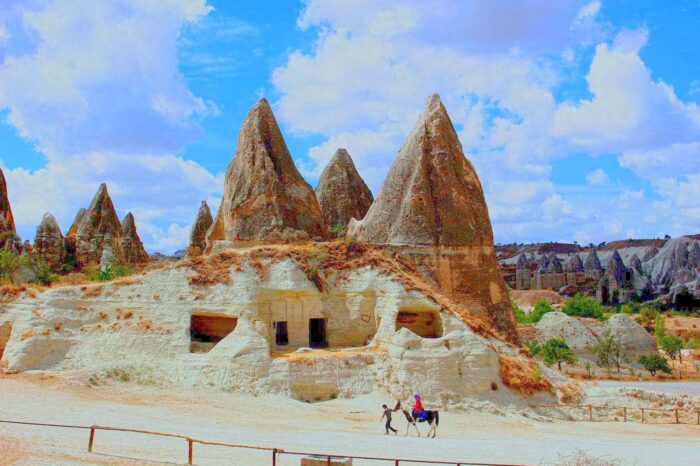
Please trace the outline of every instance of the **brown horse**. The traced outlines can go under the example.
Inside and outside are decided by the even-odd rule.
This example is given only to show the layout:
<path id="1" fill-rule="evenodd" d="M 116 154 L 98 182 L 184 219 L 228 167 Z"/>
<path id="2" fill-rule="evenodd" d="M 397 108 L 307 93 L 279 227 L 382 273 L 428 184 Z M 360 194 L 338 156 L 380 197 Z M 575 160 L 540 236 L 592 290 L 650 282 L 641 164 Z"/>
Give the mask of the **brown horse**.
<path id="1" fill-rule="evenodd" d="M 417 426 L 417 423 L 426 422 L 430 425 L 430 429 L 427 434 L 427 437 L 431 437 L 432 432 L 432 438 L 436 438 L 437 428 L 439 421 L 439 412 L 436 410 L 424 410 L 424 414 L 423 418 L 420 418 L 417 412 L 410 413 L 408 409 L 402 407 L 400 402 L 398 402 L 394 410 L 401 410 L 407 421 L 406 437 L 411 425 L 416 429 L 419 437 L 421 436 L 420 432 Z"/>

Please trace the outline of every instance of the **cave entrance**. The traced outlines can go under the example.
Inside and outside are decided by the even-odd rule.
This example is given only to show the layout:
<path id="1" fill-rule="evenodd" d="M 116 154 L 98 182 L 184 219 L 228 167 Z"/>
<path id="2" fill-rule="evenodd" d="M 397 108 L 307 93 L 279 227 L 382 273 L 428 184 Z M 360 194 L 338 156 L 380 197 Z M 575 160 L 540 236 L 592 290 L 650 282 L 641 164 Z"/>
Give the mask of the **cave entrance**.
<path id="1" fill-rule="evenodd" d="M 397 316 L 396 325 L 396 332 L 402 328 L 406 328 L 418 336 L 425 338 L 437 338 L 442 336 L 442 323 L 438 311 L 431 309 L 417 309 L 410 308 L 400 310 Z"/>
<path id="2" fill-rule="evenodd" d="M 275 339 L 276 345 L 281 346 L 285 346 L 289 344 L 289 339 L 287 323 L 286 321 L 277 321 L 276 324 L 276 332 Z"/>
<path id="3" fill-rule="evenodd" d="M 327 319 L 323 318 L 313 318 L 309 320 L 309 346 L 312 348 L 324 348 L 328 347 L 327 335 L 326 328 Z"/>
<path id="4" fill-rule="evenodd" d="M 7 343 L 10 337 L 12 329 L 12 322 L 5 322 L 0 324 L 0 358 L 1 360 Z"/>
<path id="5" fill-rule="evenodd" d="M 219 342 L 228 335 L 236 328 L 238 319 L 235 317 L 215 315 L 197 314 L 191 315 L 190 334 L 191 341 L 190 348 L 190 352 L 195 353 L 207 353 Z"/>

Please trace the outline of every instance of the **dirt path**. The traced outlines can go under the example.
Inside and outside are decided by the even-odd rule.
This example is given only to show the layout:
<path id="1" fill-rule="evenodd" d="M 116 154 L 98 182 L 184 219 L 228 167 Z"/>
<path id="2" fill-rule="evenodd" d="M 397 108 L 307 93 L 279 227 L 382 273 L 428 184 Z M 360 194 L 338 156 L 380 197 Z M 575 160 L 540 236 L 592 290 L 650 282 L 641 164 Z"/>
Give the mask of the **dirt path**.
<path id="1" fill-rule="evenodd" d="M 306 404 L 280 397 L 268 396 L 256 397 L 216 392 L 171 392 L 118 383 L 92 388 L 57 380 L 23 376 L 0 378 L 0 418 L 89 425 L 94 424 L 148 429 L 188 435 L 203 439 L 296 450 L 358 455 L 527 464 L 555 463 L 560 454 L 568 455 L 578 448 L 594 455 L 616 457 L 631 465 L 693 464 L 696 460 L 700 427 L 609 423 L 537 422 L 521 416 L 498 416 L 478 412 L 442 413 L 438 439 L 385 436 L 379 420 L 383 398 L 378 394 L 352 400 L 338 400 L 315 404 Z M 187 458 L 187 445 L 182 439 L 168 439 L 124 433 L 98 432 L 93 455 L 85 453 L 89 433 L 83 431 L 0 425 L 0 440 L 7 439 L 25 450 L 26 455 L 18 464 L 36 465 L 131 464 L 183 464 Z M 271 465 L 271 453 L 235 450 L 206 446 L 195 446 L 195 463 L 203 465 Z M 284 457 L 277 463 L 283 466 L 299 465 L 298 458 Z M 395 424 L 403 435 L 406 425 L 397 415 Z M 355 465 L 378 465 L 383 463 L 355 461 Z"/>

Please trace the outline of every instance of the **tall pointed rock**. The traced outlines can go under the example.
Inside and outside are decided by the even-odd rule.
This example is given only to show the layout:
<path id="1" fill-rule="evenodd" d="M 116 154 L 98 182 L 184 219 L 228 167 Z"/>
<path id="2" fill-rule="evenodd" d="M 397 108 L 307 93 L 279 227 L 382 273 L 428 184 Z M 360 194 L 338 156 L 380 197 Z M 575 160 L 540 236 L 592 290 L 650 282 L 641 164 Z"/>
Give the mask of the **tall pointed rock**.
<path id="1" fill-rule="evenodd" d="M 121 240 L 123 236 L 123 230 L 107 188 L 106 184 L 102 183 L 99 188 L 90 205 L 79 219 L 75 236 L 75 261 L 80 266 L 91 264 L 99 264 L 102 257 L 103 249 L 107 246 L 111 247 L 116 261 L 123 262 L 123 254 L 121 246 Z"/>
<path id="2" fill-rule="evenodd" d="M 9 199 L 7 186 L 3 171 L 0 168 L 0 232 L 10 231 L 15 233 L 16 229 L 13 215 Z"/>
<path id="3" fill-rule="evenodd" d="M 240 244 L 263 241 L 275 241 L 286 238 L 317 237 L 327 237 L 327 231 L 314 191 L 298 172 L 284 140 L 276 120 L 266 99 L 261 99 L 250 111 L 243 122 L 239 135 L 235 157 L 230 164 L 225 175 L 224 193 L 221 211 L 225 239 Z"/>
<path id="4" fill-rule="evenodd" d="M 213 223 L 213 219 L 209 207 L 205 201 L 202 201 L 196 218 L 191 231 L 190 236 L 189 245 L 187 251 L 187 255 L 190 257 L 194 257 L 202 254 L 206 247 L 206 235 Z"/>
<path id="5" fill-rule="evenodd" d="M 66 243 L 59 226 L 52 214 L 45 213 L 40 224 L 37 228 L 33 249 L 33 253 L 39 257 L 49 265 L 53 271 L 57 271 L 61 268 L 66 258 Z"/>
<path id="6" fill-rule="evenodd" d="M 592 249 L 588 254 L 586 258 L 584 263 L 584 267 L 585 271 L 589 272 L 602 271 L 602 266 L 600 260 L 597 253 L 595 249 Z"/>
<path id="7" fill-rule="evenodd" d="M 492 228 L 481 184 L 472 164 L 467 160 L 449 116 L 437 93 L 428 99 L 426 108 L 398 154 L 377 198 L 362 221 L 350 223 L 349 236 L 360 242 L 393 248 L 415 264 L 423 274 L 437 284 L 443 292 L 462 303 L 466 309 L 485 320 L 513 342 L 518 340 L 512 311 L 494 248 Z"/>
<path id="8" fill-rule="evenodd" d="M 351 219 L 362 220 L 373 202 L 373 197 L 371 192 L 357 170 L 351 158 L 346 149 L 339 148 L 322 173 L 316 191 L 316 195 L 326 224 L 329 228 L 338 225 L 347 226 Z"/>
<path id="9" fill-rule="evenodd" d="M 149 257 L 138 234 L 133 214 L 130 211 L 121 222 L 123 234 L 122 243 L 122 249 L 125 261 L 130 265 L 144 265 L 148 263 Z"/>

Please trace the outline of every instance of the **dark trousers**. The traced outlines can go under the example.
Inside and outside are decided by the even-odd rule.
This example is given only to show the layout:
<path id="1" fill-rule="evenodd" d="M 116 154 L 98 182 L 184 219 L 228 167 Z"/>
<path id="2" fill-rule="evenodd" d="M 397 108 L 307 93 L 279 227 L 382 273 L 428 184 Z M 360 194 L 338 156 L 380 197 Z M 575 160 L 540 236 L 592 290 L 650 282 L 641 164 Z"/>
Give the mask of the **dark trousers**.
<path id="1" fill-rule="evenodd" d="M 385 426 L 386 432 L 386 434 L 388 434 L 390 430 L 396 433 L 397 431 L 396 429 L 392 428 L 390 419 L 387 419 Z"/>

